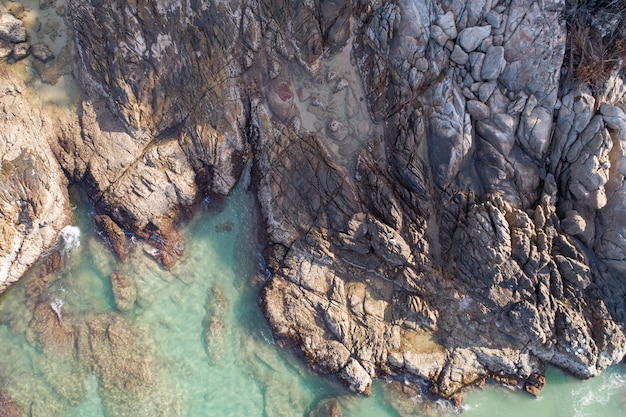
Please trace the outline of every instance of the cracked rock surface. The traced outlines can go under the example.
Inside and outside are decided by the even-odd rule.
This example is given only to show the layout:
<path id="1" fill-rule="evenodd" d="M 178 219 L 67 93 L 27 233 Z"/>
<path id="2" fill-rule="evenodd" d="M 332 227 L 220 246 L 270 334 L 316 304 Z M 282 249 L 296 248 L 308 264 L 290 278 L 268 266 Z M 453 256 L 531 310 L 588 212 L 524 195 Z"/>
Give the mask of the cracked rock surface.
<path id="1" fill-rule="evenodd" d="M 69 223 L 69 202 L 67 188 L 67 181 L 52 151 L 52 146 L 62 134 L 59 120 L 53 115 L 31 106 L 26 87 L 22 81 L 12 77 L 5 69 L 0 69 L 0 77 L 3 81 L 0 85 L 0 291 L 4 291 L 8 286 L 17 280 L 54 244 L 61 229 Z"/>
<path id="2" fill-rule="evenodd" d="M 265 254 L 270 274 L 260 295 L 260 304 L 280 344 L 298 350 L 314 370 L 335 374 L 355 392 L 369 394 L 373 377 L 410 381 L 440 397 L 459 401 L 463 388 L 490 378 L 537 394 L 545 383 L 544 364 L 553 364 L 585 379 L 624 359 L 626 321 L 624 175 L 626 148 L 626 91 L 623 74 L 613 73 L 601 98 L 583 86 L 567 87 L 561 81 L 567 34 L 562 17 L 565 1 L 357 0 L 272 1 L 69 0 L 67 12 L 75 47 L 75 71 L 85 92 L 79 110 L 80 134 L 62 136 L 55 150 L 67 177 L 82 184 L 99 209 L 109 216 L 109 229 L 129 231 L 153 244 L 156 256 L 165 266 L 173 264 L 184 248 L 174 228 L 197 201 L 230 193 L 247 161 L 252 161 L 252 180 L 264 218 Z"/>

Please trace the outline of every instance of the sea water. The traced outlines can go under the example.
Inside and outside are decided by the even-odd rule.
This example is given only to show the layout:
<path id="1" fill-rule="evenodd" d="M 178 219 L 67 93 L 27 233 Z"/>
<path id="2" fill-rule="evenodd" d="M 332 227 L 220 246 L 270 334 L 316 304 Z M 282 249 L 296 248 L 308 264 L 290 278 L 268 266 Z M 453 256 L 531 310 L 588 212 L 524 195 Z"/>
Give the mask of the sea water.
<path id="1" fill-rule="evenodd" d="M 311 373 L 296 355 L 277 346 L 258 306 L 258 296 L 264 273 L 257 242 L 258 223 L 253 195 L 239 186 L 222 208 L 215 210 L 209 205 L 185 228 L 186 256 L 170 271 L 162 270 L 139 241 L 129 260 L 120 265 L 95 231 L 92 208 L 86 198 L 76 193 L 75 225 L 62 232 L 58 245 L 63 255 L 62 268 L 53 274 L 51 284 L 39 298 L 49 302 L 60 322 L 72 323 L 94 314 L 119 316 L 142 336 L 139 343 L 152 353 L 150 365 L 157 377 L 146 393 L 150 401 L 162 401 L 162 406 L 151 408 L 148 415 L 177 416 L 305 416 L 321 402 L 330 399 L 336 400 L 344 416 L 354 417 L 416 415 L 443 416 L 578 416 L 601 417 L 626 415 L 626 368 L 619 365 L 588 381 L 579 381 L 555 369 L 548 368 L 546 387 L 538 399 L 500 387 L 490 386 L 468 392 L 465 405 L 458 410 L 443 402 L 424 407 L 423 400 L 400 394 L 384 381 L 375 382 L 372 397 L 355 396 L 333 379 Z M 28 289 L 42 276 L 33 271 L 0 297 L 0 385 L 28 415 L 83 417 L 142 415 L 119 401 L 107 407 L 101 378 L 93 369 L 79 369 L 73 354 L 41 346 L 32 335 L 33 315 L 29 312 Z M 137 299 L 133 308 L 124 312 L 116 310 L 110 279 L 112 271 L 123 272 L 137 288 Z"/>

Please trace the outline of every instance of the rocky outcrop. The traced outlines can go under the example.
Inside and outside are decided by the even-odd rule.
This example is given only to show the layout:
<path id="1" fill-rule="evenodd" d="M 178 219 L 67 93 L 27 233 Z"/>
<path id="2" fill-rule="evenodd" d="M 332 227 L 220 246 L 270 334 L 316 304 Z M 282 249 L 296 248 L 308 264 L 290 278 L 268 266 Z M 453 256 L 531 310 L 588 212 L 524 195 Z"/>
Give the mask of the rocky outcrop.
<path id="1" fill-rule="evenodd" d="M 0 76 L 3 80 L 0 90 L 0 191 L 0 292 L 18 279 L 54 244 L 61 229 L 69 223 L 69 204 L 67 190 L 67 181 L 52 151 L 51 146 L 61 134 L 60 122 L 52 115 L 32 106 L 26 86 L 20 81 L 12 77 L 6 70 L 2 69 Z"/>
<path id="2" fill-rule="evenodd" d="M 314 369 L 336 375 L 356 392 L 369 393 L 373 377 L 403 380 L 440 397 L 458 400 L 463 387 L 492 379 L 536 393 L 542 388 L 545 363 L 552 363 L 582 378 L 592 377 L 623 358 L 626 351 L 626 290 L 622 278 L 625 256 L 623 194 L 624 133 L 626 124 L 623 75 L 615 71 L 602 95 L 561 81 L 567 33 L 561 19 L 564 1 L 535 2 L 528 0 L 472 2 L 453 0 L 352 2 L 346 0 L 218 2 L 69 0 L 68 17 L 74 37 L 76 73 L 85 92 L 79 108 L 80 134 L 63 136 L 55 150 L 68 177 L 82 185 L 108 219 L 101 221 L 114 249 L 122 254 L 124 230 L 154 245 L 153 256 L 169 267 L 184 249 L 174 228 L 196 201 L 229 193 L 247 161 L 252 160 L 252 179 L 263 215 L 269 275 L 259 301 L 279 343 L 299 350 Z M 208 305 L 205 323 L 209 353 L 223 331 L 218 312 Z M 122 319 L 108 318 L 89 324 L 93 334 L 106 335 L 105 328 L 125 328 Z"/>

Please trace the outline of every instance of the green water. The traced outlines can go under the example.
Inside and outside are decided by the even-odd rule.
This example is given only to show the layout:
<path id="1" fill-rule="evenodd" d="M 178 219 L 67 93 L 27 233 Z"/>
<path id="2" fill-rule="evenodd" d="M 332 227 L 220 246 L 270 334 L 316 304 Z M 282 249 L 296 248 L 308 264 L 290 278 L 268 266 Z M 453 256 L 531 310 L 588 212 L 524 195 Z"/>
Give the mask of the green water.
<path id="1" fill-rule="evenodd" d="M 538 400 L 503 388 L 493 387 L 468 393 L 463 412 L 445 404 L 423 405 L 421 400 L 397 393 L 400 384 L 376 383 L 371 398 L 353 396 L 335 381 L 312 374 L 291 354 L 277 347 L 257 305 L 260 270 L 252 195 L 238 188 L 221 212 L 206 211 L 191 222 L 185 232 L 187 248 L 185 257 L 170 273 L 159 267 L 139 244 L 130 259 L 122 265 L 118 264 L 94 232 L 92 207 L 78 196 L 75 221 L 80 230 L 80 246 L 66 255 L 61 270 L 53 274 L 45 290 L 36 297 L 32 295 L 39 276 L 33 272 L 0 297 L 0 385 L 28 415 L 37 416 L 302 416 L 327 399 L 336 399 L 344 416 L 354 417 L 416 415 L 448 416 L 460 414 L 468 416 L 626 416 L 626 369 L 622 366 L 613 368 L 598 378 L 581 382 L 552 369 L 547 373 L 548 384 Z M 32 311 L 34 298 L 40 302 L 56 304 L 62 324 L 65 328 L 86 329 L 81 323 L 95 317 L 118 317 L 139 336 L 135 357 L 115 357 L 99 371 L 79 361 L 86 348 L 78 348 L 80 337 L 68 344 L 46 344 L 38 334 Z M 108 390 L 104 374 L 118 367 L 132 375 L 128 380 L 134 381 L 133 369 L 123 367 L 147 352 L 146 367 L 150 369 L 150 380 L 118 391 Z M 137 297 L 134 307 L 123 313 L 116 310 L 110 279 L 113 270 L 126 274 L 136 287 Z"/>

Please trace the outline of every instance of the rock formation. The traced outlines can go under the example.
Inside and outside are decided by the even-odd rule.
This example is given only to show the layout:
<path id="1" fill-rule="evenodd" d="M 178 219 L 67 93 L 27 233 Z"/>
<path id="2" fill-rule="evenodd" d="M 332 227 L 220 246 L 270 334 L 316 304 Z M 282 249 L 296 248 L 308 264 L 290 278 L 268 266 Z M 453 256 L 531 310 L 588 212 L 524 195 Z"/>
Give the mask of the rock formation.
<path id="1" fill-rule="evenodd" d="M 58 121 L 50 115 L 31 105 L 32 100 L 28 96 L 27 89 L 22 81 L 12 76 L 5 68 L 0 68 L 0 77 L 2 81 L 0 88 L 0 249 L 0 292 L 22 276 L 56 240 L 60 230 L 69 223 L 69 204 L 67 190 L 67 181 L 55 157 L 51 148 L 62 133 Z"/>
<path id="2" fill-rule="evenodd" d="M 580 377 L 589 378 L 625 357 L 626 289 L 623 278 L 626 255 L 623 160 L 626 155 L 626 89 L 620 68 L 613 72 L 601 92 L 562 78 L 573 68 L 564 18 L 565 1 L 357 0 L 274 1 L 68 0 L 67 11 L 75 48 L 75 73 L 85 91 L 79 109 L 80 135 L 64 135 L 54 149 L 67 177 L 81 184 L 98 207 L 117 227 L 143 238 L 155 247 L 155 256 L 168 267 L 184 249 L 175 228 L 197 201 L 230 193 L 247 161 L 253 160 L 252 180 L 264 218 L 267 262 L 271 273 L 261 293 L 260 304 L 279 342 L 299 351 L 314 369 L 338 375 L 354 392 L 369 393 L 373 378 L 426 380 L 433 394 L 458 401 L 462 388 L 492 378 L 536 394 L 542 388 L 545 363 L 552 363 Z M 622 37 L 618 24 L 603 30 Z"/>

